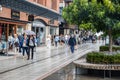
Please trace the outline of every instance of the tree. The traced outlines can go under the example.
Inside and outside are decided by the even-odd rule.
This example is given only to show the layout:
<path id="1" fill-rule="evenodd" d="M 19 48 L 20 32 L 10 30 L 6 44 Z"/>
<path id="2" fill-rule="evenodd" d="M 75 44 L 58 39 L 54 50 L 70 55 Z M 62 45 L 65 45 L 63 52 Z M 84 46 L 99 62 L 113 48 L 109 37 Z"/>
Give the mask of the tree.
<path id="1" fill-rule="evenodd" d="M 96 29 L 98 31 L 103 31 L 107 34 L 109 35 L 109 51 L 112 52 L 112 40 L 114 36 L 120 34 L 120 33 L 118 33 L 120 30 L 120 0 L 73 0 L 73 3 L 67 7 L 66 6 L 63 10 L 63 15 L 62 13 L 63 18 L 69 23 L 72 24 L 76 24 L 80 27 L 78 28 L 91 29 Z"/>

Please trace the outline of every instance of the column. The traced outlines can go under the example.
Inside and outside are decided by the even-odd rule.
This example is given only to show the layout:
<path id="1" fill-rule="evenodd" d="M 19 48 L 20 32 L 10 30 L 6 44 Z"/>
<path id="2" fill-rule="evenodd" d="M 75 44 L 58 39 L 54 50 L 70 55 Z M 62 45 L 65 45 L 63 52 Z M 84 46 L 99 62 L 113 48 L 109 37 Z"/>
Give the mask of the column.
<path id="1" fill-rule="evenodd" d="M 9 30 L 9 24 L 7 24 L 7 30 L 6 37 L 7 35 L 7 40 L 8 42 Z"/>

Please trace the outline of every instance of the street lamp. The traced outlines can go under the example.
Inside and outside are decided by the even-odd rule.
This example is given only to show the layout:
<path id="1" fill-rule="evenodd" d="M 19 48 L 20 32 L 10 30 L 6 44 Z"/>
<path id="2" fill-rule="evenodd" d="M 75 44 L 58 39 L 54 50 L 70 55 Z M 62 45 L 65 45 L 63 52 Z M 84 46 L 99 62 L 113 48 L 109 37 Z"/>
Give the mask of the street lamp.
<path id="1" fill-rule="evenodd" d="M 0 5 L 0 12 L 2 12 L 2 5 Z"/>

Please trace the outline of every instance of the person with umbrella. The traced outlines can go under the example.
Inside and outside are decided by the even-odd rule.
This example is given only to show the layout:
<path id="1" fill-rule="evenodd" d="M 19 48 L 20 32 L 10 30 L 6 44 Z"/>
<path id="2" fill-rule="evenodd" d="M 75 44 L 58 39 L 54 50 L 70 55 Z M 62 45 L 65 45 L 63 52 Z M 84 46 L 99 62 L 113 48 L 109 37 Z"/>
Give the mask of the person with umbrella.
<path id="1" fill-rule="evenodd" d="M 31 59 L 33 59 L 34 53 L 35 43 L 35 39 L 33 35 L 30 35 L 28 39 L 28 50 L 30 55 L 30 51 L 31 53 Z M 28 58 L 29 58 L 29 57 L 28 56 Z"/>

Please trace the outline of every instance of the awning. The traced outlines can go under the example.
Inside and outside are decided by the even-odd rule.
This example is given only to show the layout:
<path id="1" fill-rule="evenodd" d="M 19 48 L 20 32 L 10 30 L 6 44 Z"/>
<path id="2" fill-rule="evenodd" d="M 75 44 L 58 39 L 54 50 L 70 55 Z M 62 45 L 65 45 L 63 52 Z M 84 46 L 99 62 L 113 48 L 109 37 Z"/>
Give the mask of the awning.
<path id="1" fill-rule="evenodd" d="M 0 17 L 0 22 L 4 23 L 15 24 L 19 24 L 17 23 L 22 24 L 26 24 L 31 22 L 27 21 L 17 20 L 6 18 Z"/>
<path id="2" fill-rule="evenodd" d="M 0 0 L 0 5 L 3 5 L 1 6 L 9 8 L 19 11 L 26 12 L 26 13 L 35 15 L 40 16 L 51 19 L 58 20 L 59 17 L 61 17 L 61 15 L 55 11 L 51 9 L 47 9 L 47 8 L 41 5 L 39 5 L 36 3 L 29 2 L 28 0 Z"/>

